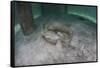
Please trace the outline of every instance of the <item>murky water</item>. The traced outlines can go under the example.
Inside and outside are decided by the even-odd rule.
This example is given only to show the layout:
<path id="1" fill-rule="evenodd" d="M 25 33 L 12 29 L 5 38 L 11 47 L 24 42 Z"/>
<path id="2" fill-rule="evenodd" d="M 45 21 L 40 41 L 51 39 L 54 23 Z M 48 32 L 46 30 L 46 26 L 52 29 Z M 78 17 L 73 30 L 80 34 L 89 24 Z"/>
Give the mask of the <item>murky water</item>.
<path id="1" fill-rule="evenodd" d="M 21 30 L 21 29 L 18 31 L 15 37 L 15 64 L 16 66 L 25 65 L 36 65 L 47 64 L 64 63 L 81 62 L 96 61 L 97 58 L 96 53 L 96 24 L 86 19 L 82 19 L 79 17 L 74 15 L 70 15 L 64 16 L 64 15 L 60 17 L 54 16 L 44 16 L 46 17 L 41 16 L 35 20 L 37 28 L 36 26 L 36 29 L 32 34 L 28 36 L 24 36 L 24 35 Z"/>

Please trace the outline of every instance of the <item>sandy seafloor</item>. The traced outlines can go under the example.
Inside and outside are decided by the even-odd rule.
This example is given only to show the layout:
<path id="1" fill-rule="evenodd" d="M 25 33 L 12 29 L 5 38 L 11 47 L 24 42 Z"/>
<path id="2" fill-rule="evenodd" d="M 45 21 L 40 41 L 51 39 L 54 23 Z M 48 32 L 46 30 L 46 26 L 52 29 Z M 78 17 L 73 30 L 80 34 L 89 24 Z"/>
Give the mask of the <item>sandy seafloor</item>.
<path id="1" fill-rule="evenodd" d="M 44 17 L 42 16 L 38 18 L 34 21 L 36 26 L 35 25 L 35 29 L 34 31 L 31 35 L 27 36 L 24 36 L 21 29 L 16 33 L 15 38 L 15 66 L 32 65 L 38 65 L 47 64 L 64 63 L 81 62 L 96 61 L 97 57 L 96 54 L 97 48 L 96 50 L 97 46 L 96 41 L 97 43 L 96 37 L 97 33 L 96 35 L 96 24 L 95 24 L 90 21 L 83 18 L 78 17 L 73 15 L 69 15 L 65 16 L 44 16 Z M 64 47 L 62 47 L 62 45 L 59 41 L 54 45 L 51 44 L 46 42 L 41 36 L 42 36 L 41 34 L 45 29 L 43 28 L 44 24 L 47 24 L 52 22 L 53 23 L 58 22 L 62 24 L 66 24 L 71 29 L 72 33 L 72 38 L 71 42 Z M 53 37 L 52 35 L 51 37 Z"/>

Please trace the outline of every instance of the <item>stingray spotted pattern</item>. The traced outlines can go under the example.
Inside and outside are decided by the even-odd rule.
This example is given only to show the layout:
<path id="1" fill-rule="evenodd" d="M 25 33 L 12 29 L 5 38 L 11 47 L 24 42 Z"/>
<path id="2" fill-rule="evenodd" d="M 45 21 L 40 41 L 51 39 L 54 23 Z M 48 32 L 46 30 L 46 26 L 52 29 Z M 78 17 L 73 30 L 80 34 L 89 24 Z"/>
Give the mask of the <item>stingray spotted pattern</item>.
<path id="1" fill-rule="evenodd" d="M 59 63 L 64 63 L 81 62 L 96 61 L 97 58 L 96 53 L 96 27 L 93 26 L 86 23 L 90 23 L 92 21 L 84 20 L 84 21 L 79 19 L 78 17 L 72 16 L 71 15 L 67 17 L 49 17 L 51 16 L 43 17 L 39 17 L 36 21 L 37 25 L 37 29 L 29 36 L 24 36 L 21 30 L 16 34 L 15 39 L 15 66 L 32 65 L 52 64 Z"/>

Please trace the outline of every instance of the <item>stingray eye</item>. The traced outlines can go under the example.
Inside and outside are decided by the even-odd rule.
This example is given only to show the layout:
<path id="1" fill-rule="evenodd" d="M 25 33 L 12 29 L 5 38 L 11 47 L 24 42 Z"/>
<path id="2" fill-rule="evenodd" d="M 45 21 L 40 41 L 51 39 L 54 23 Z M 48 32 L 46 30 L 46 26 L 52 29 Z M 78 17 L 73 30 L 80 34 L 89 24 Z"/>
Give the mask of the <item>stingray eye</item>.
<path id="1" fill-rule="evenodd" d="M 53 34 L 57 34 L 59 32 L 56 31 L 52 31 L 55 33 Z"/>

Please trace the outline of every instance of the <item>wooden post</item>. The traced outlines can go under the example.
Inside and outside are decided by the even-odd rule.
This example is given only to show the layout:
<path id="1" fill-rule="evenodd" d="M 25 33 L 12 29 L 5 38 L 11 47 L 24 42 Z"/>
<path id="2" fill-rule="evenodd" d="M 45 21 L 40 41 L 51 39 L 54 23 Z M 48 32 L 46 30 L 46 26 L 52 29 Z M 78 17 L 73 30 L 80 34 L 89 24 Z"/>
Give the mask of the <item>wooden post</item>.
<path id="1" fill-rule="evenodd" d="M 28 35 L 32 33 L 34 30 L 34 24 L 33 26 L 34 23 L 32 13 L 32 7 L 31 3 L 19 2 L 17 4 L 16 2 L 16 7 L 18 16 L 22 30 L 24 34 L 24 35 Z"/>

